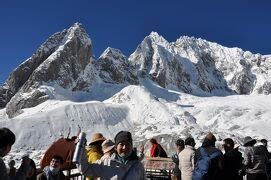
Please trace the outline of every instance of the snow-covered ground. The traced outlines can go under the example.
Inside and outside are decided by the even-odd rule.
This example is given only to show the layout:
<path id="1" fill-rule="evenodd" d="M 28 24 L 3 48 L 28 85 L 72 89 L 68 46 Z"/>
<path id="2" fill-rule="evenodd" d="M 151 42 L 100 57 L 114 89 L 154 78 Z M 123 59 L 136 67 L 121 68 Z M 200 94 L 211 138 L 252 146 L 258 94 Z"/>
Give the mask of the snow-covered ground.
<path id="1" fill-rule="evenodd" d="M 61 136 L 67 136 L 70 127 L 71 129 L 71 136 L 76 134 L 78 125 L 87 133 L 87 139 L 90 140 L 91 135 L 96 132 L 101 132 L 108 138 L 112 139 L 119 130 L 129 130 L 133 132 L 134 136 L 135 144 L 144 143 L 147 151 L 149 147 L 147 140 L 153 137 L 157 137 L 158 141 L 167 148 L 169 154 L 174 151 L 173 145 L 175 140 L 180 137 L 184 138 L 191 135 L 195 138 L 198 146 L 207 132 L 211 131 L 217 136 L 218 144 L 225 138 L 230 137 L 234 138 L 237 143 L 242 144 L 242 138 L 248 135 L 258 139 L 265 138 L 270 141 L 271 139 L 271 95 L 236 95 L 221 97 L 199 97 L 175 91 L 168 90 L 161 87 L 149 80 L 141 80 L 140 86 L 132 85 L 124 86 L 116 85 L 100 87 L 90 92 L 88 101 L 77 102 L 69 100 L 49 100 L 33 108 L 25 109 L 23 113 L 12 119 L 8 119 L 5 113 L 5 109 L 0 110 L 0 127 L 9 127 L 16 135 L 16 142 L 12 148 L 12 152 L 5 158 L 7 160 L 12 159 L 19 160 L 22 155 L 27 153 L 38 162 L 43 152 L 56 140 Z"/>

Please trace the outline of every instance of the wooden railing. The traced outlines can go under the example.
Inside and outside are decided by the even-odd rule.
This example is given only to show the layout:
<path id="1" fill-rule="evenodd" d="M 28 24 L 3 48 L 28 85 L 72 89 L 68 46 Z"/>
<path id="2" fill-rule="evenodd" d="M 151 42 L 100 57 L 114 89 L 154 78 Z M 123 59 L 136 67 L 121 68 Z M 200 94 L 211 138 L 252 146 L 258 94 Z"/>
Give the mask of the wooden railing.
<path id="1" fill-rule="evenodd" d="M 142 162 L 145 168 L 147 178 L 152 180 L 153 179 L 165 179 L 163 180 L 169 179 L 167 180 L 171 179 L 172 173 L 173 168 L 174 170 L 175 164 L 170 158 L 161 158 L 157 157 L 155 158 L 145 157 Z"/>

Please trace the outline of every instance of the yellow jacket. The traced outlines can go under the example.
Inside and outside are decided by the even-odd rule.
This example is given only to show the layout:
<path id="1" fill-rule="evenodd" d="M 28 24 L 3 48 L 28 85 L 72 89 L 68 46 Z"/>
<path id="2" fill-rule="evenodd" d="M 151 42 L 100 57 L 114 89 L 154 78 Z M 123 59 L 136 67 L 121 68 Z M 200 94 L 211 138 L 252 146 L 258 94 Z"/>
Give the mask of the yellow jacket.
<path id="1" fill-rule="evenodd" d="M 102 158 L 101 157 L 104 155 L 102 153 L 98 151 L 98 149 L 94 146 L 87 146 L 86 148 L 88 161 L 90 164 L 94 163 L 98 160 Z M 93 180 L 96 178 L 88 177 L 85 179 L 89 180 Z"/>

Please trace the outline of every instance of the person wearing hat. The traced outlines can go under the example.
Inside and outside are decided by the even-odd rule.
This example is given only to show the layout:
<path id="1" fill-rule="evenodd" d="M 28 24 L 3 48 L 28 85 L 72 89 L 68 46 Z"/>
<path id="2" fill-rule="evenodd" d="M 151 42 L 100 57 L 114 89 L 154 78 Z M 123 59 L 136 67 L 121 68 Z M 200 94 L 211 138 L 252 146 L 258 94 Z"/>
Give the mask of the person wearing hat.
<path id="1" fill-rule="evenodd" d="M 216 138 L 213 133 L 209 132 L 204 139 L 201 147 L 198 148 L 195 152 L 195 165 L 192 177 L 192 179 L 201 179 L 216 180 L 221 179 L 221 173 L 219 167 L 220 161 L 223 155 L 221 151 L 215 147 Z M 206 160 L 210 160 L 207 164 Z M 203 166 L 203 167 L 200 165 L 209 165 L 207 166 Z M 207 167 L 207 172 L 206 170 Z"/>
<path id="2" fill-rule="evenodd" d="M 244 145 L 245 149 L 244 154 L 244 159 L 243 163 L 246 168 L 247 178 L 247 180 L 267 180 L 267 168 L 266 166 L 268 162 L 268 159 L 266 149 L 263 145 L 255 146 L 253 145 L 255 145 L 257 141 L 249 136 L 248 136 L 244 138 Z"/>
<path id="3" fill-rule="evenodd" d="M 93 163 L 100 159 L 103 155 L 102 147 L 101 144 L 106 140 L 102 134 L 100 133 L 94 133 L 92 136 L 91 140 L 88 146 L 86 147 L 88 160 L 89 163 Z M 88 180 L 92 179 L 94 178 L 89 177 L 85 178 Z"/>
<path id="4" fill-rule="evenodd" d="M 184 180 L 192 180 L 192 175 L 194 168 L 195 151 L 194 147 L 195 145 L 195 141 L 193 137 L 189 137 L 185 139 L 185 146 L 184 150 L 179 153 L 179 168 L 181 172 L 181 179 Z"/>
<path id="5" fill-rule="evenodd" d="M 86 153 L 82 153 L 78 168 L 84 175 L 89 176 L 96 177 L 100 177 L 100 179 L 110 179 L 133 180 L 145 180 L 146 178 L 145 170 L 143 164 L 140 162 L 136 152 L 133 151 L 133 142 L 131 133 L 128 131 L 121 131 L 114 137 L 115 145 L 115 151 L 110 158 L 107 158 L 96 161 L 95 164 L 89 164 L 87 161 Z"/>
<path id="6" fill-rule="evenodd" d="M 114 153 L 114 149 L 115 145 L 113 141 L 109 139 L 105 140 L 102 144 L 102 150 L 104 155 L 101 157 L 101 161 L 102 161 L 107 158 L 110 158 L 113 153 Z"/>

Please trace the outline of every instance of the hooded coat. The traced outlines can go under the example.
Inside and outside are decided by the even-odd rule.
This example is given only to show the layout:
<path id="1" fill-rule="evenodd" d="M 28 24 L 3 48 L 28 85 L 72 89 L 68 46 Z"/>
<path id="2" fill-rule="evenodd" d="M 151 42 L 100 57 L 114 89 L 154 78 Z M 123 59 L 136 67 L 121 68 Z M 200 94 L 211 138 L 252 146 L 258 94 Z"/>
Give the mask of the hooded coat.
<path id="1" fill-rule="evenodd" d="M 201 147 L 196 150 L 195 155 L 195 169 L 197 164 L 197 162 L 200 158 L 201 157 L 200 148 L 203 148 L 206 154 L 207 153 L 209 155 L 214 154 L 212 153 L 219 151 L 221 155 L 216 157 L 211 160 L 211 163 L 209 167 L 208 172 L 205 179 L 210 180 L 217 180 L 221 179 L 222 173 L 221 175 L 221 171 L 219 167 L 220 161 L 223 155 L 221 151 L 215 147 L 215 140 L 206 137 L 203 142 Z"/>

